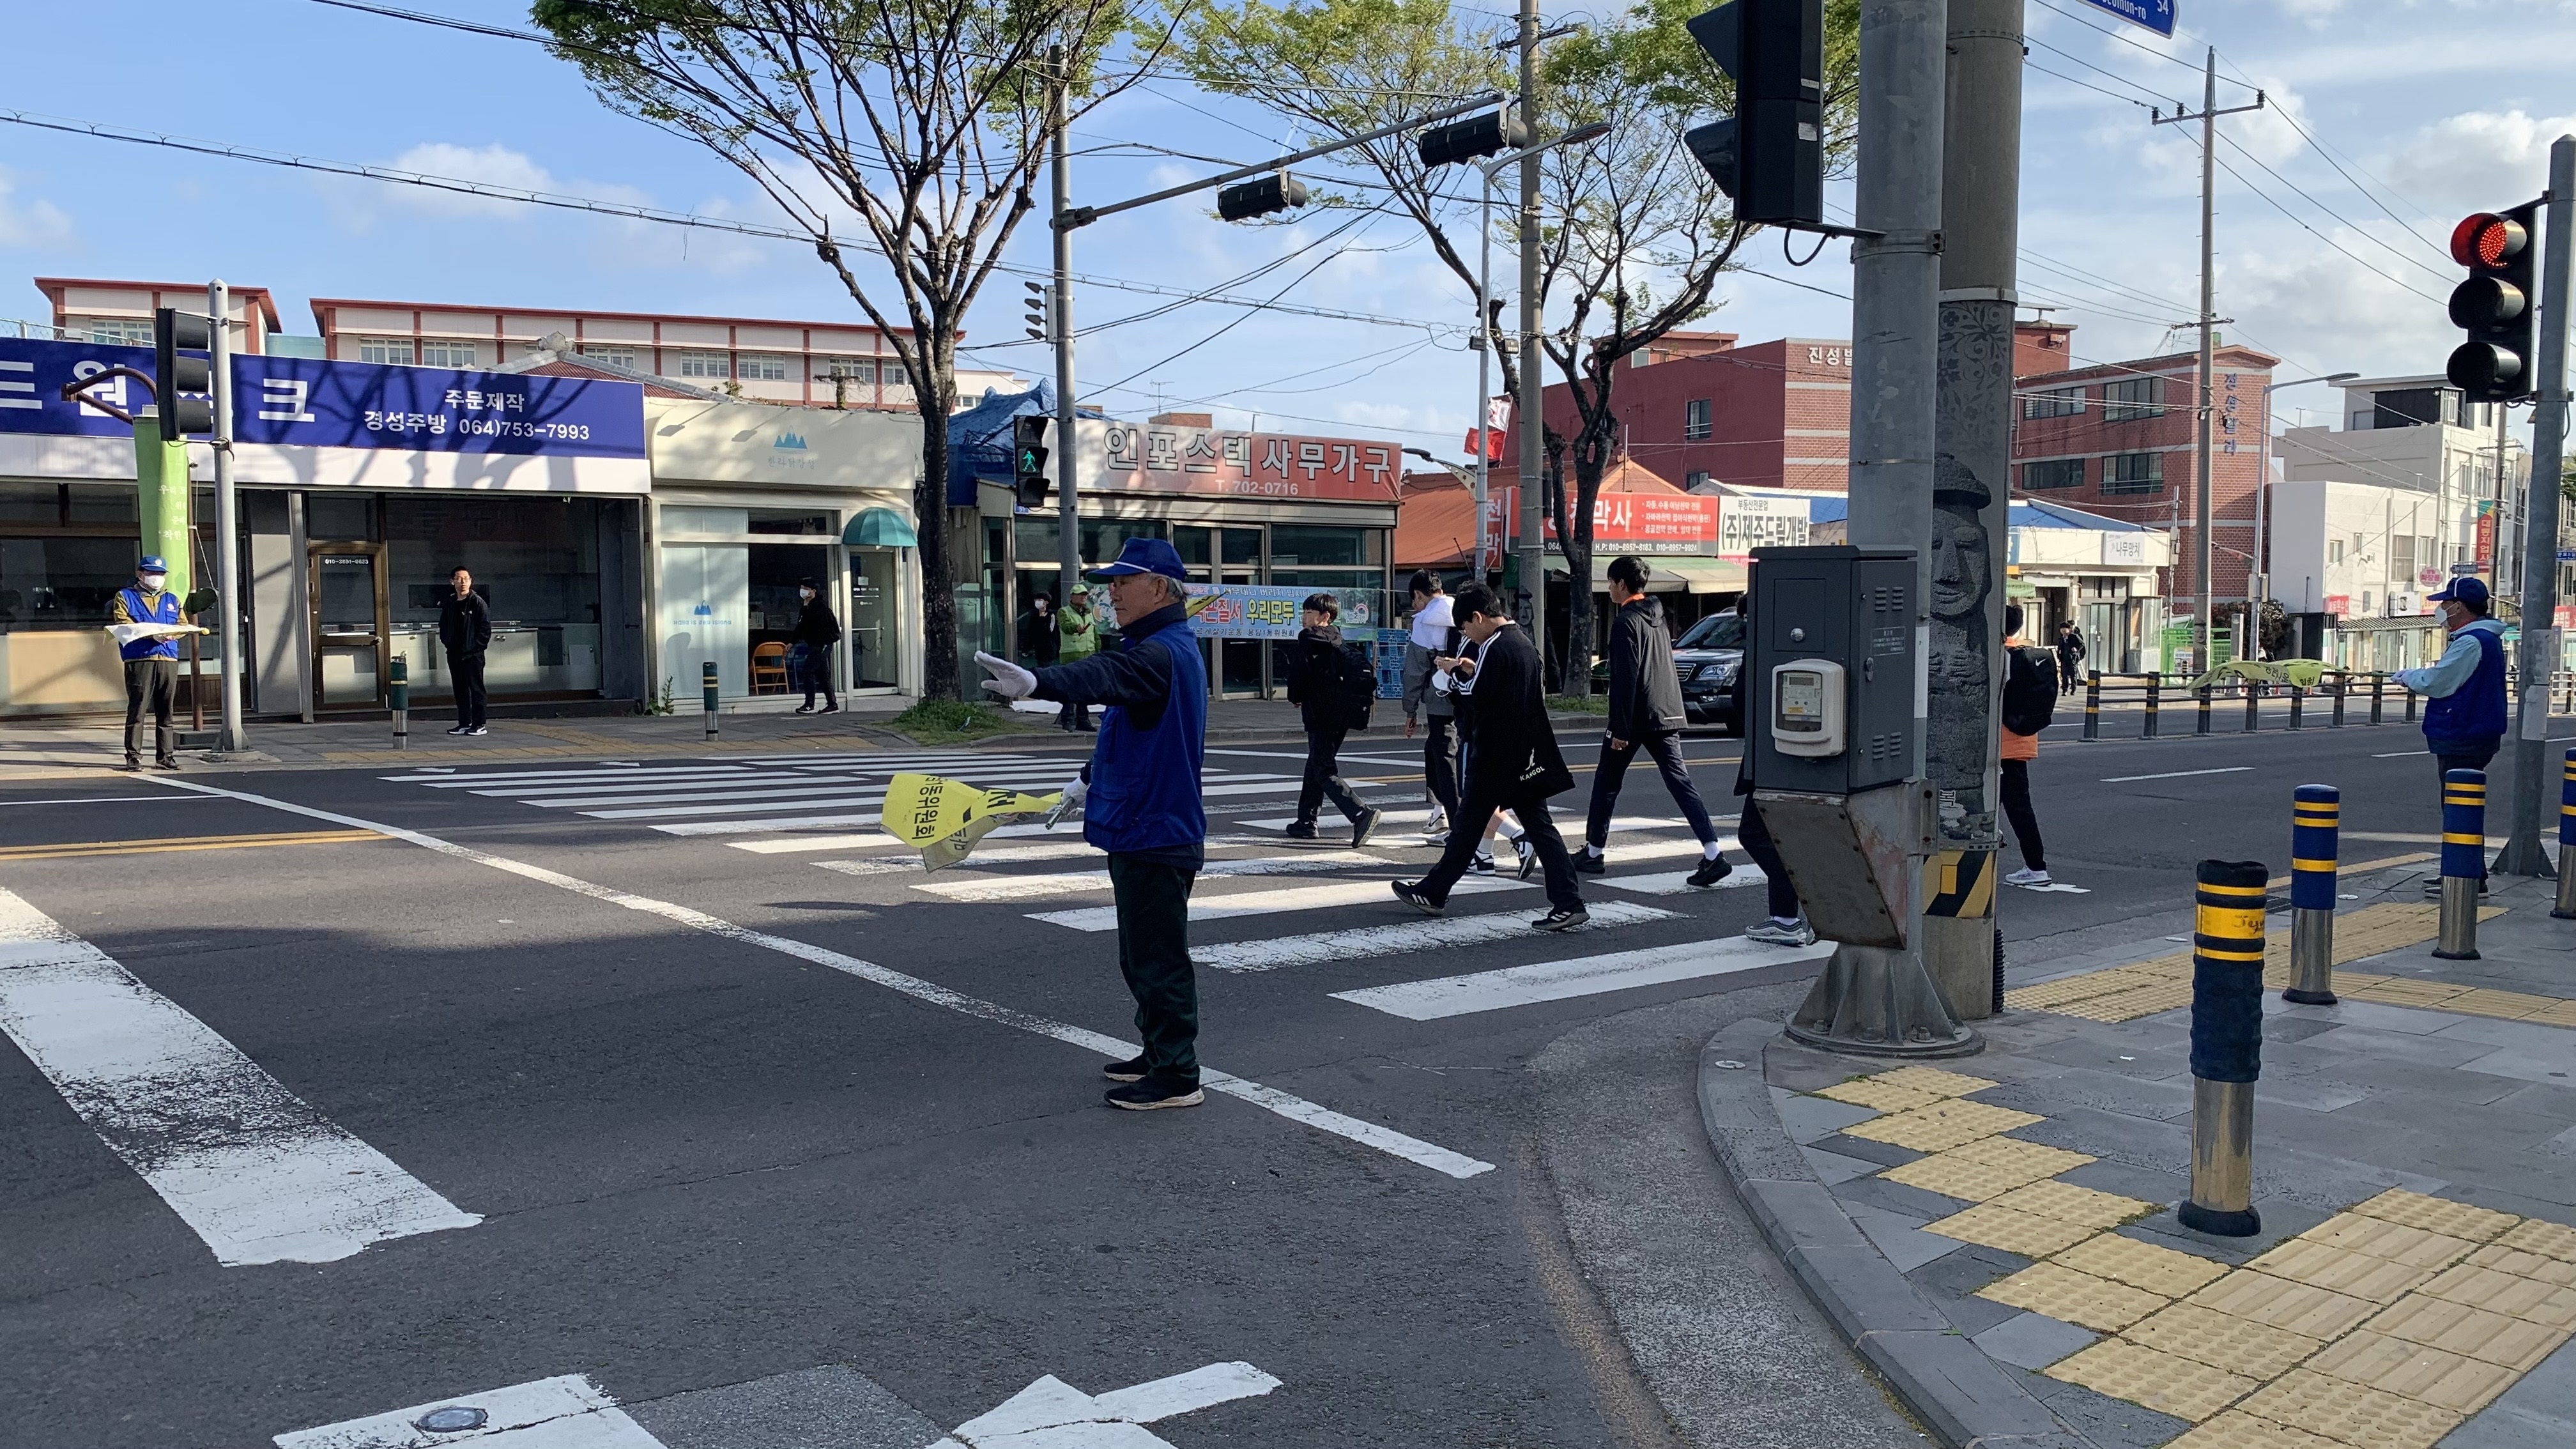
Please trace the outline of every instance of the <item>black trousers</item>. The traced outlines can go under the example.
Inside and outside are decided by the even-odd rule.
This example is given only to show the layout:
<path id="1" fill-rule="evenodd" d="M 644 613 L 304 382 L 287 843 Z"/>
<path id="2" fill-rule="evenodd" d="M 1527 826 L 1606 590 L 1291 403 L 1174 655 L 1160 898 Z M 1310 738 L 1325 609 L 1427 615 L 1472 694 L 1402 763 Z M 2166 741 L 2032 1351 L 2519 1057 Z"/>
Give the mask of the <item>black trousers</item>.
<path id="1" fill-rule="evenodd" d="M 1137 1004 L 1135 1019 L 1148 1073 L 1172 1082 L 1196 1086 L 1200 1074 L 1194 1048 L 1198 1029 L 1198 1007 L 1194 970 L 1188 951 L 1188 903 L 1196 872 L 1122 853 L 1107 856 L 1118 928 L 1119 963 L 1126 983 Z"/>
<path id="2" fill-rule="evenodd" d="M 2046 871 L 2044 844 L 2033 805 L 2029 782 L 2028 761 L 2015 759 L 2001 760 L 2000 803 L 2015 836 L 2027 868 Z"/>
<path id="3" fill-rule="evenodd" d="M 1069 732 L 1089 731 L 1092 727 L 1088 704 L 1079 702 L 1069 702 L 1061 706 L 1059 717 L 1059 728 Z"/>
<path id="4" fill-rule="evenodd" d="M 2441 800 L 2441 789 L 2450 770 L 2459 769 L 2486 771 L 2498 751 L 2498 745 L 2489 745 L 2485 749 L 2456 754 L 2436 753 L 2434 757 L 2437 765 L 2436 794 L 2437 811 Z M 2482 844 L 2481 849 L 2481 881 L 2486 881 L 2488 860 Z M 129 758 L 133 748 L 129 742 Z"/>
<path id="5" fill-rule="evenodd" d="M 2076 693 L 2081 683 L 2079 661 L 2061 655 L 2059 661 L 2059 681 L 2062 695 Z"/>
<path id="6" fill-rule="evenodd" d="M 1614 748 L 1605 741 L 1597 761 L 1587 823 L 1586 841 L 1593 847 L 1605 846 L 1625 771 L 1640 748 L 1653 759 L 1670 795 L 1703 846 L 1717 838 L 1711 819 L 1689 773 L 1677 734 L 1658 734 L 1627 742 L 1625 748 Z"/>
<path id="7" fill-rule="evenodd" d="M 1418 884 L 1433 902 L 1444 903 L 1482 845 L 1485 822 L 1497 808 L 1510 810 L 1521 823 L 1539 858 L 1550 903 L 1561 909 L 1575 909 L 1583 903 L 1566 846 L 1550 818 L 1545 796 L 1506 799 L 1486 788 L 1480 788 L 1471 777 L 1459 810 L 1453 814 L 1448 840 L 1441 859 Z"/>
<path id="8" fill-rule="evenodd" d="M 125 754 L 128 764 L 139 764 L 141 723 L 147 708 L 154 720 L 156 761 L 172 760 L 176 747 L 172 720 L 178 661 L 166 658 L 144 658 L 123 661 L 127 701 L 125 719 Z"/>
<path id="9" fill-rule="evenodd" d="M 1426 713 L 1424 745 L 1425 778 L 1428 791 L 1440 810 L 1454 820 L 1460 801 L 1454 751 L 1456 743 L 1452 731 L 1453 716 Z"/>
<path id="10" fill-rule="evenodd" d="M 452 679 L 458 723 L 470 728 L 483 727 L 487 721 L 487 697 L 484 680 L 485 656 L 481 652 L 461 654 L 451 651 L 447 655 L 448 668 Z"/>
<path id="11" fill-rule="evenodd" d="M 838 707 L 834 689 L 830 646 L 808 646 L 803 661 L 801 685 L 804 693 L 803 706 L 810 709 L 813 705 L 815 693 L 820 692 L 829 706 Z"/>
<path id="12" fill-rule="evenodd" d="M 1779 919 L 1794 920 L 1800 917 L 1802 909 L 1768 827 L 1749 794 L 1744 799 L 1739 824 L 1738 843 L 1765 874 L 1769 915 Z"/>
<path id="13" fill-rule="evenodd" d="M 1328 796 L 1346 818 L 1356 823 L 1365 808 L 1349 785 L 1338 774 L 1337 754 L 1348 732 L 1347 727 L 1311 724 L 1307 724 L 1307 751 L 1296 819 L 1310 825 L 1317 819 L 1322 799 Z"/>

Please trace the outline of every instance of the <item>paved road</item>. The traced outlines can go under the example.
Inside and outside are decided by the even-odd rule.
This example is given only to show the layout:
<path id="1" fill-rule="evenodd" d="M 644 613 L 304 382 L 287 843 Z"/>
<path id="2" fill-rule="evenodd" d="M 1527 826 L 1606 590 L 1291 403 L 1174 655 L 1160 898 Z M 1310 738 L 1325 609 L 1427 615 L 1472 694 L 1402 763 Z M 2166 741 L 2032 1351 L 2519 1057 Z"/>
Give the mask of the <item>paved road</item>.
<path id="1" fill-rule="evenodd" d="M 1129 1032 L 1097 859 L 1041 832 L 993 837 L 964 868 L 927 878 L 867 828 L 895 766 L 1049 789 L 1073 764 L 1061 749 L 1020 755 L 754 756 L 76 780 L 0 787 L 0 1006 L 23 1050 L 0 1052 L 1 1446 L 412 1442 L 362 1427 L 291 1436 L 454 1400 L 585 1427 L 582 1443 L 717 1449 L 836 1429 L 840 1442 L 917 1449 L 1053 1375 L 1090 1396 L 1241 1362 L 1124 1399 L 1021 1398 L 1094 1423 L 1083 1445 L 1636 1445 L 1774 1438 L 1799 1393 L 1836 1408 L 1813 1445 L 1912 1442 L 1778 1274 L 1745 1277 L 1689 1365 L 1787 1393 L 1657 1406 L 1671 1347 L 1633 1354 L 1608 1325 L 1658 1324 L 1626 1246 L 1726 1239 L 1688 1192 L 1603 1194 L 1592 1181 L 1694 1173 L 1689 1140 L 1618 1116 L 1687 1114 L 1687 1043 L 1706 1022 L 1782 1008 L 1814 958 L 1736 942 L 1762 892 L 1678 886 L 1695 852 L 1652 774 L 1631 774 L 1609 880 L 1586 882 L 1597 925 L 1562 939 L 1528 932 L 1540 892 L 1505 879 L 1426 922 L 1382 894 L 1429 859 L 1401 818 L 1364 853 L 1283 841 L 1298 761 L 1265 745 L 1210 753 L 1215 863 L 1196 896 L 1209 1065 L 1234 1076 L 1204 1110 L 1137 1117 L 1100 1108 L 1096 1063 Z M 2430 770 L 2396 726 L 2331 734 L 2050 747 L 2035 773 L 2056 871 L 2090 893 L 2010 894 L 2007 933 L 2031 948 L 2181 919 L 2190 861 L 2212 854 L 2286 862 L 2288 787 L 2312 777 L 2344 783 L 2350 831 L 2428 834 Z M 1355 742 L 1345 762 L 1373 796 L 1410 806 L 1420 787 L 1412 752 L 1390 732 Z M 1692 742 L 1702 789 L 1731 815 L 1734 743 Z M 1599 1023 L 1697 998 L 1706 1008 L 1642 1037 Z M 1572 1113 L 1597 1112 L 1626 1149 L 1586 1152 Z M 2428 848 L 2354 840 L 2353 860 Z"/>

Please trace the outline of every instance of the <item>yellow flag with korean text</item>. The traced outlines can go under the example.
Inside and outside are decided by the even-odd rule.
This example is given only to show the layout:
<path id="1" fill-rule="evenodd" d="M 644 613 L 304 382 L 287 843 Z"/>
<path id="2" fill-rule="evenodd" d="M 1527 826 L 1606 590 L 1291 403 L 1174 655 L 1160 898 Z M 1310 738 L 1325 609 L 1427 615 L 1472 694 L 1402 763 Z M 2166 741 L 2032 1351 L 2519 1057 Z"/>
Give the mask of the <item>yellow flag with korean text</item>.
<path id="1" fill-rule="evenodd" d="M 1062 800 L 1061 792 L 1037 795 L 1007 790 L 986 790 L 939 776 L 907 773 L 894 776 L 882 804 L 881 824 L 890 835 L 920 850 L 925 870 L 934 871 L 963 861 L 982 837 L 1012 816 L 1044 814 Z"/>

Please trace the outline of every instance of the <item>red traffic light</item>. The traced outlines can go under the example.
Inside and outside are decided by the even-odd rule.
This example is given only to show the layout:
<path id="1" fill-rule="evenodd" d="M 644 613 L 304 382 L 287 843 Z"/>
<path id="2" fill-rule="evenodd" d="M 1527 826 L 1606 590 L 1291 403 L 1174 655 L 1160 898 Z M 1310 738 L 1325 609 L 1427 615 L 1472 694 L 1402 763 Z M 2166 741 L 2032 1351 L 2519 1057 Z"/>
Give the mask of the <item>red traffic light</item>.
<path id="1" fill-rule="evenodd" d="M 2466 218 L 2456 226 L 2451 238 L 2450 251 L 2456 263 L 2468 267 L 2493 268 L 2520 254 L 2527 245 L 2528 236 L 2524 227 L 2513 219 L 2490 213 L 2477 213 Z"/>

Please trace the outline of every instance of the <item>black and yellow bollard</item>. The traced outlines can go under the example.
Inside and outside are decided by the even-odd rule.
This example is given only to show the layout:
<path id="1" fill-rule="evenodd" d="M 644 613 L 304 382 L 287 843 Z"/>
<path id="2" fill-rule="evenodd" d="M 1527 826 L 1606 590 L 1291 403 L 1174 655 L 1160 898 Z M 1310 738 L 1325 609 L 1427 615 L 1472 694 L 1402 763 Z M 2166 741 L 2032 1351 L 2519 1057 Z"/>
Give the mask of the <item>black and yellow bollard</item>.
<path id="1" fill-rule="evenodd" d="M 2176 1214 L 2183 1226 L 2216 1236 L 2245 1237 L 2260 1232 L 2260 1219 L 2250 1200 L 2254 1082 L 2259 1078 L 2264 954 L 2264 898 L 2269 871 L 2261 862 L 2202 861 L 2198 864 L 2190 1058 L 2194 1080 L 2189 1197 Z"/>
<path id="2" fill-rule="evenodd" d="M 2083 720 L 2080 738 L 2086 741 L 2098 740 L 2100 736 L 2101 675 L 2098 670 L 2088 671 Z"/>
<path id="3" fill-rule="evenodd" d="M 2339 841 L 2339 790 L 2326 784 L 2297 786 L 2294 798 L 2292 893 L 2293 918 L 2290 951 L 2291 984 L 2283 991 L 2284 999 L 2295 1004 L 2330 1005 L 2338 1001 L 2332 989 L 2333 939 Z"/>
<path id="4" fill-rule="evenodd" d="M 2576 748 L 2566 751 L 2563 767 L 2561 816 L 2559 824 L 2558 889 L 2556 903 L 2551 914 L 2554 918 L 2567 919 L 2576 918 Z"/>
<path id="5" fill-rule="evenodd" d="M 408 750 L 408 732 L 409 688 L 407 678 L 407 661 L 399 656 L 389 660 L 388 679 L 388 699 L 391 716 L 394 749 Z"/>
<path id="6" fill-rule="evenodd" d="M 2147 678 L 2145 702 L 2144 738 L 2159 738 L 2162 678 L 2161 674 L 2149 674 Z"/>
<path id="7" fill-rule="evenodd" d="M 720 692 L 718 664 L 712 660 L 702 663 L 702 693 L 706 739 L 712 741 L 718 739 Z"/>
<path id="8" fill-rule="evenodd" d="M 2441 855 L 2439 936 L 2433 957 L 2446 960 L 2477 960 L 2477 904 L 2485 868 L 2483 818 L 2487 780 L 2483 771 L 2459 769 L 2446 772 L 2443 789 L 2443 835 Z"/>

